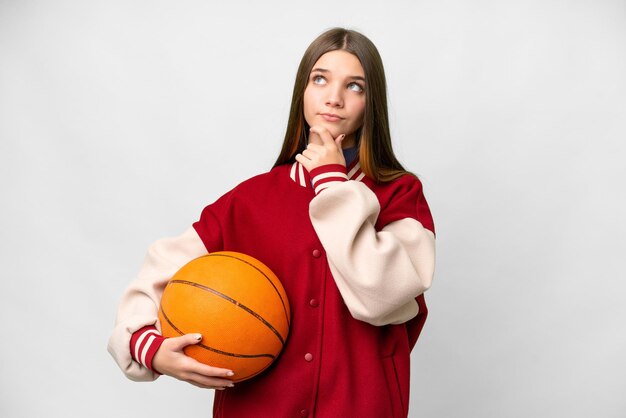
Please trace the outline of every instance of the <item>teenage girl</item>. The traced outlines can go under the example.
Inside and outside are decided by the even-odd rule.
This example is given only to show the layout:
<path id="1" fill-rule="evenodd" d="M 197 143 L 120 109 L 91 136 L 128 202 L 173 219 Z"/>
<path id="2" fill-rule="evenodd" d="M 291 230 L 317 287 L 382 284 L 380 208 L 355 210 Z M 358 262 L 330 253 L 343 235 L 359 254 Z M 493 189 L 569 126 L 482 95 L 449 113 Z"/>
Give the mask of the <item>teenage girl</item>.
<path id="1" fill-rule="evenodd" d="M 297 72 L 289 119 L 282 149 L 273 169 L 238 185 L 203 210 L 198 221 L 179 237 L 157 241 L 150 248 L 139 274 L 123 295 L 108 349 L 124 372 L 131 380 L 153 380 L 163 373 L 200 387 L 217 389 L 213 409 L 214 417 L 361 417 L 404 417 L 408 415 L 410 370 L 409 357 L 428 314 L 422 293 L 430 287 L 434 269 L 434 232 L 433 221 L 418 178 L 403 168 L 393 153 L 389 130 L 384 69 L 378 51 L 370 40 L 358 32 L 337 28 L 324 32 L 306 50 Z M 166 339 L 160 336 L 157 310 L 165 284 L 179 268 L 191 260 L 208 253 L 222 250 L 243 252 L 262 261 L 282 280 L 293 312 L 289 338 L 278 360 L 260 376 L 232 385 L 232 371 L 204 365 L 185 355 L 182 348 L 202 341 L 202 335 L 192 334 Z"/>

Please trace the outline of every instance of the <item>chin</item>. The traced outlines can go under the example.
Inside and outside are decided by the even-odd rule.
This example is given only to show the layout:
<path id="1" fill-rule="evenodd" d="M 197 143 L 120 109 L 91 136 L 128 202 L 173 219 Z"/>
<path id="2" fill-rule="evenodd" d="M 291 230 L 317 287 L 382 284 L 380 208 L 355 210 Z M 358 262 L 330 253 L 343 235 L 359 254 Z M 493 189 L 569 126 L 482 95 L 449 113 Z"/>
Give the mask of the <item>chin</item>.
<path id="1" fill-rule="evenodd" d="M 329 131 L 333 138 L 335 138 L 341 134 L 344 133 L 342 129 L 335 124 L 329 123 L 324 121 L 324 122 L 319 124 L 319 125 L 324 127 L 325 128 Z"/>

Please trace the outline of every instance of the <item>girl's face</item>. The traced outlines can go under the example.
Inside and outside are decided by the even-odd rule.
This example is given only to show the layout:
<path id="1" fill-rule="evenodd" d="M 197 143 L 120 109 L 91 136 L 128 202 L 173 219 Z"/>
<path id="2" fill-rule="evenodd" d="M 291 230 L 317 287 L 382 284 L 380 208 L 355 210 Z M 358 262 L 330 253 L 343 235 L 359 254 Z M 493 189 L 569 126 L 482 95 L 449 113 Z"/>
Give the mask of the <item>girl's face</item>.
<path id="1" fill-rule="evenodd" d="M 305 92 L 303 102 L 305 119 L 309 126 L 322 126 L 329 130 L 334 138 L 342 134 L 347 135 L 342 144 L 344 148 L 350 147 L 355 144 L 355 132 L 362 126 L 365 107 L 365 76 L 364 71 L 357 57 L 350 53 L 342 50 L 328 52 L 321 56 L 313 66 Z"/>

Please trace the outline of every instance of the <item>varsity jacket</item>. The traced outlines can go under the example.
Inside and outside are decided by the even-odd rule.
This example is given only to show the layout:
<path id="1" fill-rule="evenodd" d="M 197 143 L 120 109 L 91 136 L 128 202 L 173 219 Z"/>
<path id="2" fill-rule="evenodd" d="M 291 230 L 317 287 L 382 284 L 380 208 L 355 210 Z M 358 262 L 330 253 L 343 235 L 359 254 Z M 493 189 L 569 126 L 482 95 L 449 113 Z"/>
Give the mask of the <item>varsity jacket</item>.
<path id="1" fill-rule="evenodd" d="M 299 162 L 283 165 L 243 182 L 203 210 L 198 221 L 180 237 L 158 241 L 151 247 L 138 277 L 126 291 L 119 306 L 116 326 L 109 342 L 109 350 L 127 376 L 134 380 L 153 380 L 159 376 L 148 367 L 160 340 L 157 313 L 161 294 L 168 280 L 180 267 L 196 257 L 215 251 L 239 251 L 261 260 L 279 277 L 289 298 L 292 320 L 289 337 L 279 358 L 263 373 L 224 391 L 216 391 L 213 412 L 217 418 L 310 417 L 404 417 L 408 416 L 410 353 L 420 333 L 427 315 L 423 292 L 431 286 L 434 269 L 434 225 L 419 179 L 409 173 L 389 183 L 375 183 L 363 174 L 357 159 L 347 168 L 340 165 L 321 166 L 309 174 Z"/>

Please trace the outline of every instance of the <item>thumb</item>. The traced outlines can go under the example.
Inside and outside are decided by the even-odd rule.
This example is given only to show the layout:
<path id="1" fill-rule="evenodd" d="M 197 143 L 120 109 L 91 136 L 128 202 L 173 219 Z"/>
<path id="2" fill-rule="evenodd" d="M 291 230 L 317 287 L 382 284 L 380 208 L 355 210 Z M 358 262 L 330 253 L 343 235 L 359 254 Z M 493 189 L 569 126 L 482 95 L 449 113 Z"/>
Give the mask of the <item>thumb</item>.
<path id="1" fill-rule="evenodd" d="M 178 337 L 174 338 L 175 342 L 175 346 L 173 348 L 177 350 L 181 350 L 185 347 L 189 345 L 198 344 L 202 339 L 202 335 L 198 333 L 191 333 L 193 334 L 188 334 Z"/>
<path id="2" fill-rule="evenodd" d="M 342 147 L 342 143 L 346 136 L 345 134 L 342 134 L 335 138 L 335 142 L 337 146 L 341 149 Z"/>

